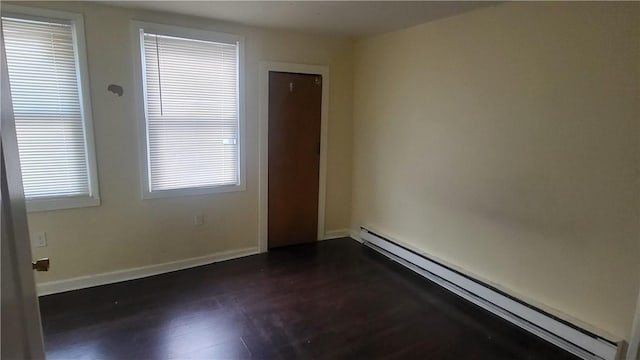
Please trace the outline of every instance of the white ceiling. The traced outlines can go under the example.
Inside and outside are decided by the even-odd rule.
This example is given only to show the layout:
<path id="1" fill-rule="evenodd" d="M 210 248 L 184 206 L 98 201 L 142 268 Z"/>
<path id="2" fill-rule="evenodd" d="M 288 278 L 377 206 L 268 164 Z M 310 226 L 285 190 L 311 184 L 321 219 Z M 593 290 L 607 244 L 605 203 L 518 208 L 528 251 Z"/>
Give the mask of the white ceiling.
<path id="1" fill-rule="evenodd" d="M 114 5 L 197 16 L 254 26 L 295 30 L 309 32 L 352 36 L 356 37 L 376 34 L 408 27 L 436 19 L 450 16 L 480 7 L 494 4 L 495 2 L 461 1 L 106 1 Z"/>

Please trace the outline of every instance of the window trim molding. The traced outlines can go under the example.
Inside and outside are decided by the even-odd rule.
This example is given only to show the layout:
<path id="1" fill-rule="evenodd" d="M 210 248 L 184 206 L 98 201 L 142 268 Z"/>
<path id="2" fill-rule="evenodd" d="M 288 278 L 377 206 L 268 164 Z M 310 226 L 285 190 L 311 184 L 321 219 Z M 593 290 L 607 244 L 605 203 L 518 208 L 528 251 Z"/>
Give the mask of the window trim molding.
<path id="1" fill-rule="evenodd" d="M 232 34 L 192 28 L 132 20 L 131 25 L 131 30 L 133 50 L 135 103 L 138 132 L 137 136 L 139 151 L 139 165 L 141 184 L 142 200 L 151 199 L 190 196 L 234 192 L 241 192 L 246 190 L 246 156 L 245 105 L 245 61 L 244 36 Z M 238 177 L 238 184 L 206 187 L 197 187 L 178 189 L 154 191 L 150 191 L 148 152 L 146 92 L 146 86 L 143 74 L 143 64 L 140 29 L 158 34 L 199 40 L 232 43 L 237 43 L 238 49 Z"/>
<path id="2" fill-rule="evenodd" d="M 4 4 L 2 6 L 1 16 L 35 20 L 53 21 L 57 20 L 68 21 L 72 25 L 73 45 L 75 51 L 76 73 L 78 80 L 78 89 L 80 109 L 82 116 L 87 164 L 87 172 L 89 191 L 89 196 L 79 196 L 26 199 L 26 206 L 27 212 L 34 212 L 66 209 L 83 207 L 100 206 L 101 202 L 99 191 L 99 186 L 93 122 L 90 89 L 86 42 L 83 15 L 78 13 Z"/>

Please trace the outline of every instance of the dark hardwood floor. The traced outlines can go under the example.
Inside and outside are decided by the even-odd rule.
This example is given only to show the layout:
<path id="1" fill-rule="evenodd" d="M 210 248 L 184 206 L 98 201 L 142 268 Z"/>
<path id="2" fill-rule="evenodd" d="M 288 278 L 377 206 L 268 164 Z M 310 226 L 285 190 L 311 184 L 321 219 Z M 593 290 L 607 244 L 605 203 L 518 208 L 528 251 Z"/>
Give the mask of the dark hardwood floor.
<path id="1" fill-rule="evenodd" d="M 335 240 L 274 250 L 268 253 L 127 282 L 41 297 L 40 302 L 48 359 L 379 359 L 576 359 L 564 351 L 459 298 L 350 239 Z"/>

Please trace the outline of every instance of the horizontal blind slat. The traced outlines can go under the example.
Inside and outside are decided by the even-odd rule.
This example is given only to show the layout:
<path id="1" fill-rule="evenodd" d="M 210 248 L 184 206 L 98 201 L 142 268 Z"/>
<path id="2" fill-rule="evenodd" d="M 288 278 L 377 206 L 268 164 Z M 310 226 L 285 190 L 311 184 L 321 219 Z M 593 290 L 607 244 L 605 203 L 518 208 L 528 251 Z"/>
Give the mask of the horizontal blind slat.
<path id="1" fill-rule="evenodd" d="M 238 165 L 238 45 L 163 36 L 144 32 L 143 41 L 143 54 L 146 66 L 143 70 L 146 82 L 146 95 L 150 182 L 151 191 L 227 185 L 235 185 L 239 182 Z M 235 140 L 225 145 L 224 140 Z"/>
<path id="2" fill-rule="evenodd" d="M 73 31 L 71 23 L 64 23 L 26 20 L 17 18 L 3 17 L 3 29 L 19 151 L 25 195 L 27 199 L 78 196 L 90 195 L 86 143 L 79 93 L 76 56 L 73 41 Z"/>

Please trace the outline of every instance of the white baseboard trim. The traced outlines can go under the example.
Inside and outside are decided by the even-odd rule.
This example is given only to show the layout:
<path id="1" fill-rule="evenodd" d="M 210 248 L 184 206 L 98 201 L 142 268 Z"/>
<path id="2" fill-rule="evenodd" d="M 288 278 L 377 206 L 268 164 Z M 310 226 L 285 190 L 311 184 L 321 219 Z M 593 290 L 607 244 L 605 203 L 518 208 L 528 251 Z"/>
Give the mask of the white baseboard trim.
<path id="1" fill-rule="evenodd" d="M 350 232 L 350 237 L 354 240 L 360 243 L 363 243 L 363 240 L 361 239 L 359 234 L 360 232 L 359 230 L 351 229 Z"/>
<path id="2" fill-rule="evenodd" d="M 215 253 L 207 255 L 164 263 L 92 275 L 84 276 L 63 280 L 40 283 L 36 285 L 38 296 L 46 295 L 91 287 L 136 279 L 209 264 L 242 257 L 259 253 L 258 247 L 245 248 Z"/>
<path id="3" fill-rule="evenodd" d="M 605 339 L 575 325 L 549 314 L 544 311 L 513 297 L 467 275 L 452 269 L 407 248 L 397 241 L 362 228 L 358 236 L 366 245 L 424 277 L 434 282 L 461 297 L 550 342 L 584 359 L 616 360 L 621 359 L 626 343 L 620 339 Z"/>
<path id="4" fill-rule="evenodd" d="M 337 238 L 350 237 L 350 229 L 339 229 L 335 230 L 330 230 L 325 232 L 324 236 L 320 241 L 326 240 L 337 239 Z"/>

